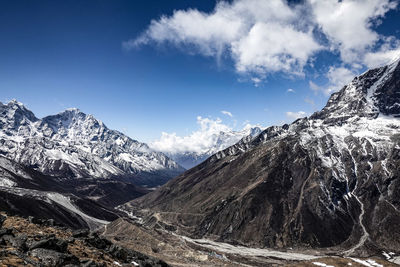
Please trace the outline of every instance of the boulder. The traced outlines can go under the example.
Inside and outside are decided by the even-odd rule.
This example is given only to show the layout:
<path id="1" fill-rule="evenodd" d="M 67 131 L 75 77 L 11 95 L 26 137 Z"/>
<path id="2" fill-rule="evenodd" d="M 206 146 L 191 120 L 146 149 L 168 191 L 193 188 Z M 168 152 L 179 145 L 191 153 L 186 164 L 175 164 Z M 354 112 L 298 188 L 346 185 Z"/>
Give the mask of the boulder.
<path id="1" fill-rule="evenodd" d="M 13 230 L 14 229 L 8 228 L 1 228 L 0 231 L 0 237 L 2 237 L 4 235 L 14 235 L 12 234 Z"/>
<path id="2" fill-rule="evenodd" d="M 86 229 L 81 229 L 74 231 L 72 234 L 73 237 L 76 238 L 80 238 L 87 237 L 89 235 L 89 231 Z"/>
<path id="3" fill-rule="evenodd" d="M 105 264 L 101 264 L 94 262 L 96 261 L 90 260 L 85 260 L 81 261 L 80 267 L 106 267 L 106 265 Z"/>
<path id="4" fill-rule="evenodd" d="M 4 235 L 1 239 L 5 241 L 5 242 L 9 244 L 13 247 L 17 249 L 22 251 L 26 251 L 27 250 L 26 243 L 27 239 L 26 235 L 19 235 L 15 236 L 11 234 L 6 234 L 8 235 Z"/>
<path id="5" fill-rule="evenodd" d="M 6 217 L 0 214 L 0 228 L 1 228 L 3 224 L 6 219 Z"/>
<path id="6" fill-rule="evenodd" d="M 86 244 L 88 244 L 98 249 L 105 249 L 109 248 L 112 244 L 109 240 L 99 237 L 98 234 L 94 233 L 91 233 L 89 237 L 85 239 Z"/>
<path id="7" fill-rule="evenodd" d="M 36 248 L 29 252 L 30 256 L 38 258 L 43 265 L 47 267 L 52 267 L 65 266 L 69 264 L 72 265 L 79 265 L 79 261 L 77 257 L 73 255 L 65 253 L 62 253 L 52 250 L 40 248 Z"/>
<path id="8" fill-rule="evenodd" d="M 52 250 L 63 253 L 67 251 L 68 243 L 68 242 L 62 239 L 59 239 L 54 237 L 50 237 L 50 238 L 43 239 L 38 241 L 32 241 L 28 246 L 29 250 L 33 250 L 38 248 L 49 249 L 47 250 Z"/>
<path id="9" fill-rule="evenodd" d="M 39 226 L 42 222 L 43 221 L 39 219 L 32 216 L 28 216 L 28 219 L 29 223 L 35 224 L 39 224 Z"/>

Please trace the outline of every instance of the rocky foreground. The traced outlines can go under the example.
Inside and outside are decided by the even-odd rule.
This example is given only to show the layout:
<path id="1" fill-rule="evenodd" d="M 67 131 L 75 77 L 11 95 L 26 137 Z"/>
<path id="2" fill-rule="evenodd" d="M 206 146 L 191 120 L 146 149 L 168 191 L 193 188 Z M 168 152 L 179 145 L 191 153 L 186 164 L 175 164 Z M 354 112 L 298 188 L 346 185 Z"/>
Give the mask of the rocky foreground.
<path id="1" fill-rule="evenodd" d="M 33 267 L 60 266 L 104 267 L 113 266 L 144 266 L 149 267 L 153 266 L 168 267 L 167 263 L 157 259 L 112 243 L 112 242 L 104 238 L 100 237 L 97 233 L 86 230 L 79 230 L 73 231 L 67 228 L 55 225 L 53 220 L 42 220 L 31 217 L 27 219 L 19 217 L 0 214 L 0 266 L 29 266 Z"/>

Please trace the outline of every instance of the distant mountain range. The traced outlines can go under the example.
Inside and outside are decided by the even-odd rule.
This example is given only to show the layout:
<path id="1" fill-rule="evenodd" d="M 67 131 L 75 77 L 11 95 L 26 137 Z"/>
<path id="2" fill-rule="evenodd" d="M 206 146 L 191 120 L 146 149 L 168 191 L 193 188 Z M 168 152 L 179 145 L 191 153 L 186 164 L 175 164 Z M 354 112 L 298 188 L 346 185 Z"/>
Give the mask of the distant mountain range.
<path id="1" fill-rule="evenodd" d="M 126 181 L 143 186 L 156 186 L 164 183 L 184 170 L 181 166 L 162 153 L 153 151 L 145 144 L 132 139 L 120 132 L 108 129 L 104 123 L 76 109 L 68 109 L 58 114 L 39 119 L 21 103 L 14 100 L 6 104 L 0 103 L 0 154 L 21 164 L 28 166 L 45 174 L 62 177 L 69 179 L 88 177 L 107 178 L 112 178 Z"/>
<path id="2" fill-rule="evenodd" d="M 177 233 L 191 236 L 259 247 L 319 247 L 333 247 L 344 255 L 375 255 L 384 251 L 400 251 L 400 146 L 400 65 L 398 60 L 389 65 L 370 70 L 359 76 L 338 92 L 333 94 L 324 108 L 307 118 L 301 118 L 288 125 L 269 127 L 251 140 L 243 140 L 213 155 L 202 163 L 179 176 L 158 189 L 121 207 L 124 211 L 139 217 L 148 226 L 174 228 Z"/>
<path id="3" fill-rule="evenodd" d="M 0 209 L 15 214 L 26 216 L 30 215 L 46 218 L 50 218 L 72 227 L 86 227 L 95 228 L 117 218 L 121 215 L 114 207 L 150 192 L 147 188 L 159 186 L 186 170 L 162 152 L 156 152 L 146 144 L 136 141 L 117 131 L 111 130 L 101 121 L 76 109 L 68 109 L 58 114 L 39 119 L 20 102 L 13 100 L 6 104 L 0 104 Z M 241 138 L 246 132 L 225 133 L 221 132 L 214 147 L 199 156 L 203 159 Z M 252 129 L 253 136 L 258 133 L 258 129 Z"/>
<path id="4" fill-rule="evenodd" d="M 257 126 L 253 127 L 247 127 L 240 131 L 228 130 L 230 131 L 222 131 L 218 132 L 209 137 L 209 144 L 205 145 L 203 149 L 199 150 L 193 147 L 189 148 L 184 151 L 178 150 L 174 152 L 159 150 L 175 161 L 180 165 L 187 169 L 189 169 L 199 164 L 205 160 L 212 155 L 233 145 L 239 141 L 243 138 L 253 138 L 262 132 L 262 128 Z M 157 146 L 152 148 L 157 149 Z"/>
<path id="5" fill-rule="evenodd" d="M 132 139 L 117 131 L 108 129 L 101 121 L 76 109 L 69 109 L 58 114 L 39 119 L 20 102 L 13 100 L 6 104 L 0 104 L 0 210 L 14 214 L 51 219 L 74 228 L 87 227 L 93 229 L 119 217 L 118 211 L 113 207 L 148 193 L 147 187 L 159 186 L 183 171 L 182 167 L 162 153 L 153 151 L 145 144 Z"/>

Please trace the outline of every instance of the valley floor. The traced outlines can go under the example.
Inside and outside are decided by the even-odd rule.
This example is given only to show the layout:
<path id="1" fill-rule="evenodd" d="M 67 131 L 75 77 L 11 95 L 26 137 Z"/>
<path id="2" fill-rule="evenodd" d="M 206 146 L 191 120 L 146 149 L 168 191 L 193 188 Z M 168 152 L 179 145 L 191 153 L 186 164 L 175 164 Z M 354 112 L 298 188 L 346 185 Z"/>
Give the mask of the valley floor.
<path id="1" fill-rule="evenodd" d="M 235 246 L 230 244 L 204 239 L 194 239 L 184 236 L 178 235 L 161 228 L 156 227 L 151 229 L 135 222 L 124 219 L 120 219 L 109 224 L 103 234 L 107 238 L 122 245 L 138 251 L 161 259 L 173 266 L 256 266 L 314 266 L 337 267 L 341 266 L 384 267 L 400 266 L 400 258 L 392 258 L 386 260 L 383 254 L 367 258 L 358 258 L 339 256 L 334 255 L 333 251 L 323 250 L 305 250 L 301 251 L 264 249 L 250 248 L 242 246 Z"/>

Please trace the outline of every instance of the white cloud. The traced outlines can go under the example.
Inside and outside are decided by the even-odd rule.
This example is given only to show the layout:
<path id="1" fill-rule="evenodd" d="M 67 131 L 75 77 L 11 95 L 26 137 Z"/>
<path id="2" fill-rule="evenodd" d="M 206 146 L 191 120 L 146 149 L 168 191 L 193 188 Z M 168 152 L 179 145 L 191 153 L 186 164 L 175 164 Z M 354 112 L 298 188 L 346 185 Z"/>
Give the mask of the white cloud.
<path id="1" fill-rule="evenodd" d="M 294 112 L 288 111 L 287 113 L 286 111 L 286 116 L 291 119 L 297 119 L 307 116 L 307 113 L 303 111 Z"/>
<path id="2" fill-rule="evenodd" d="M 196 47 L 200 53 L 207 55 L 213 55 L 220 54 L 223 50 L 226 44 L 236 39 L 240 32 L 241 25 L 240 21 L 232 21 L 228 14 L 221 16 L 220 13 L 225 14 L 226 4 L 222 2 L 216 6 L 216 11 L 211 14 L 207 14 L 194 9 L 190 9 L 186 11 L 179 10 L 175 11 L 173 15 L 169 17 L 164 15 L 158 20 L 152 20 L 148 28 L 142 36 L 124 43 L 124 46 L 129 49 L 138 45 L 146 44 L 153 40 L 158 43 L 169 42 L 175 45 L 192 45 Z"/>
<path id="3" fill-rule="evenodd" d="M 214 144 L 220 132 L 227 132 L 232 130 L 230 127 L 222 123 L 222 120 L 218 118 L 214 120 L 209 118 L 204 118 L 198 115 L 197 120 L 197 124 L 199 125 L 199 129 L 193 132 L 187 136 L 179 136 L 175 133 L 170 133 L 162 132 L 161 138 L 155 141 L 150 144 L 151 148 L 156 149 L 154 150 L 170 153 L 180 153 L 190 151 L 200 152 L 206 151 Z"/>
<path id="4" fill-rule="evenodd" d="M 190 152 L 200 153 L 206 153 L 213 149 L 217 151 L 235 143 L 241 139 L 245 135 L 249 134 L 252 127 L 256 125 L 251 125 L 247 122 L 242 131 L 236 132 L 229 126 L 223 123 L 219 118 L 216 119 L 204 118 L 198 115 L 197 120 L 197 124 L 199 125 L 199 129 L 186 136 L 179 136 L 175 133 L 170 133 L 162 132 L 160 139 L 150 143 L 150 147 L 155 150 L 171 154 Z M 224 138 L 221 140 L 220 132 L 224 132 Z"/>
<path id="5" fill-rule="evenodd" d="M 315 21 L 322 31 L 329 39 L 333 48 L 339 50 L 342 60 L 347 63 L 353 63 L 361 60 L 364 53 L 373 47 L 380 37 L 373 27 L 389 10 L 394 9 L 397 5 L 396 1 L 384 0 L 362 0 L 364 1 L 352 0 L 335 1 L 329 0 L 309 0 L 313 13 L 315 17 Z"/>
<path id="6" fill-rule="evenodd" d="M 286 90 L 288 91 L 286 92 L 291 93 L 295 93 L 295 90 L 291 88 L 290 88 Z"/>
<path id="7" fill-rule="evenodd" d="M 334 92 L 338 91 L 342 88 L 347 84 L 351 82 L 357 74 L 355 71 L 341 66 L 342 67 L 330 67 L 328 72 L 325 75 L 328 80 L 327 84 L 323 86 L 318 85 L 311 81 L 309 81 L 309 85 L 310 89 L 316 92 L 322 92 L 326 95 L 330 95 Z"/>
<path id="8" fill-rule="evenodd" d="M 311 33 L 300 31 L 289 25 L 283 25 L 278 22 L 257 22 L 243 38 L 232 43 L 232 53 L 236 63 L 236 68 L 238 72 L 245 73 L 258 73 L 262 74 L 281 71 L 298 75 L 302 74 L 304 66 L 312 54 L 321 48 L 314 40 Z"/>
<path id="9" fill-rule="evenodd" d="M 312 81 L 309 81 L 309 85 L 310 89 L 316 92 L 320 91 L 321 89 L 321 87 L 316 84 Z"/>
<path id="10" fill-rule="evenodd" d="M 356 75 L 356 73 L 349 69 L 344 67 L 331 67 L 326 75 L 329 80 L 329 84 L 324 90 L 325 94 L 329 95 L 330 94 L 339 90 L 352 81 Z"/>
<path id="11" fill-rule="evenodd" d="M 228 111 L 222 110 L 221 113 L 228 116 L 232 118 L 233 116 L 233 114 L 232 113 Z"/>
<path id="12" fill-rule="evenodd" d="M 196 52 L 208 56 L 220 57 L 226 52 L 235 62 L 236 70 L 241 73 L 255 73 L 262 76 L 270 72 L 281 71 L 292 74 L 301 74 L 304 66 L 310 57 L 322 47 L 314 40 L 311 26 L 301 18 L 303 10 L 290 6 L 283 0 L 268 1 L 262 0 L 238 0 L 231 3 L 220 1 L 212 12 L 206 13 L 193 9 L 175 11 L 171 16 L 163 16 L 157 20 L 152 20 L 146 31 L 137 38 L 123 43 L 124 47 L 128 49 L 153 42 L 157 44 L 169 43 L 184 49 L 191 53 Z M 259 81 L 254 83 L 258 85 Z"/>
<path id="13" fill-rule="evenodd" d="M 373 52 L 369 52 L 365 54 L 364 59 L 365 64 L 370 68 L 379 67 L 386 64 L 390 63 L 391 61 L 399 59 L 400 55 L 400 41 L 393 37 L 386 37 L 383 44 L 378 51 Z"/>
<path id="14" fill-rule="evenodd" d="M 392 50 L 380 51 L 373 53 L 374 52 L 368 53 L 366 54 L 365 59 L 365 64 L 370 68 L 372 68 L 382 66 L 387 64 L 394 60 L 398 59 L 400 54 L 400 46 L 399 48 Z"/>
<path id="15" fill-rule="evenodd" d="M 242 75 L 247 75 L 256 87 L 271 73 L 282 72 L 286 74 L 304 76 L 304 68 L 308 63 L 311 67 L 313 60 L 320 50 L 329 50 L 340 57 L 342 65 L 351 65 L 354 70 L 359 70 L 366 66 L 373 66 L 383 64 L 400 51 L 400 46 L 397 40 L 377 33 L 375 27 L 384 17 L 386 13 L 397 7 L 397 0 L 306 0 L 298 4 L 289 4 L 284 0 L 235 0 L 230 2 L 226 1 L 218 1 L 214 9 L 210 12 L 202 12 L 196 9 L 178 10 L 171 15 L 164 15 L 156 20 L 152 20 L 147 29 L 138 37 L 122 44 L 127 50 L 146 44 L 168 44 L 178 47 L 191 54 L 198 53 L 207 56 L 215 57 L 219 60 L 224 57 L 228 57 L 234 61 L 236 72 Z M 337 90 L 338 81 L 337 77 L 332 76 L 332 84 L 326 92 Z M 310 82 L 310 87 L 316 91 L 324 90 Z"/>
<path id="16" fill-rule="evenodd" d="M 255 87 L 258 87 L 262 81 L 262 79 L 257 77 L 252 77 L 251 79 L 254 84 Z"/>

